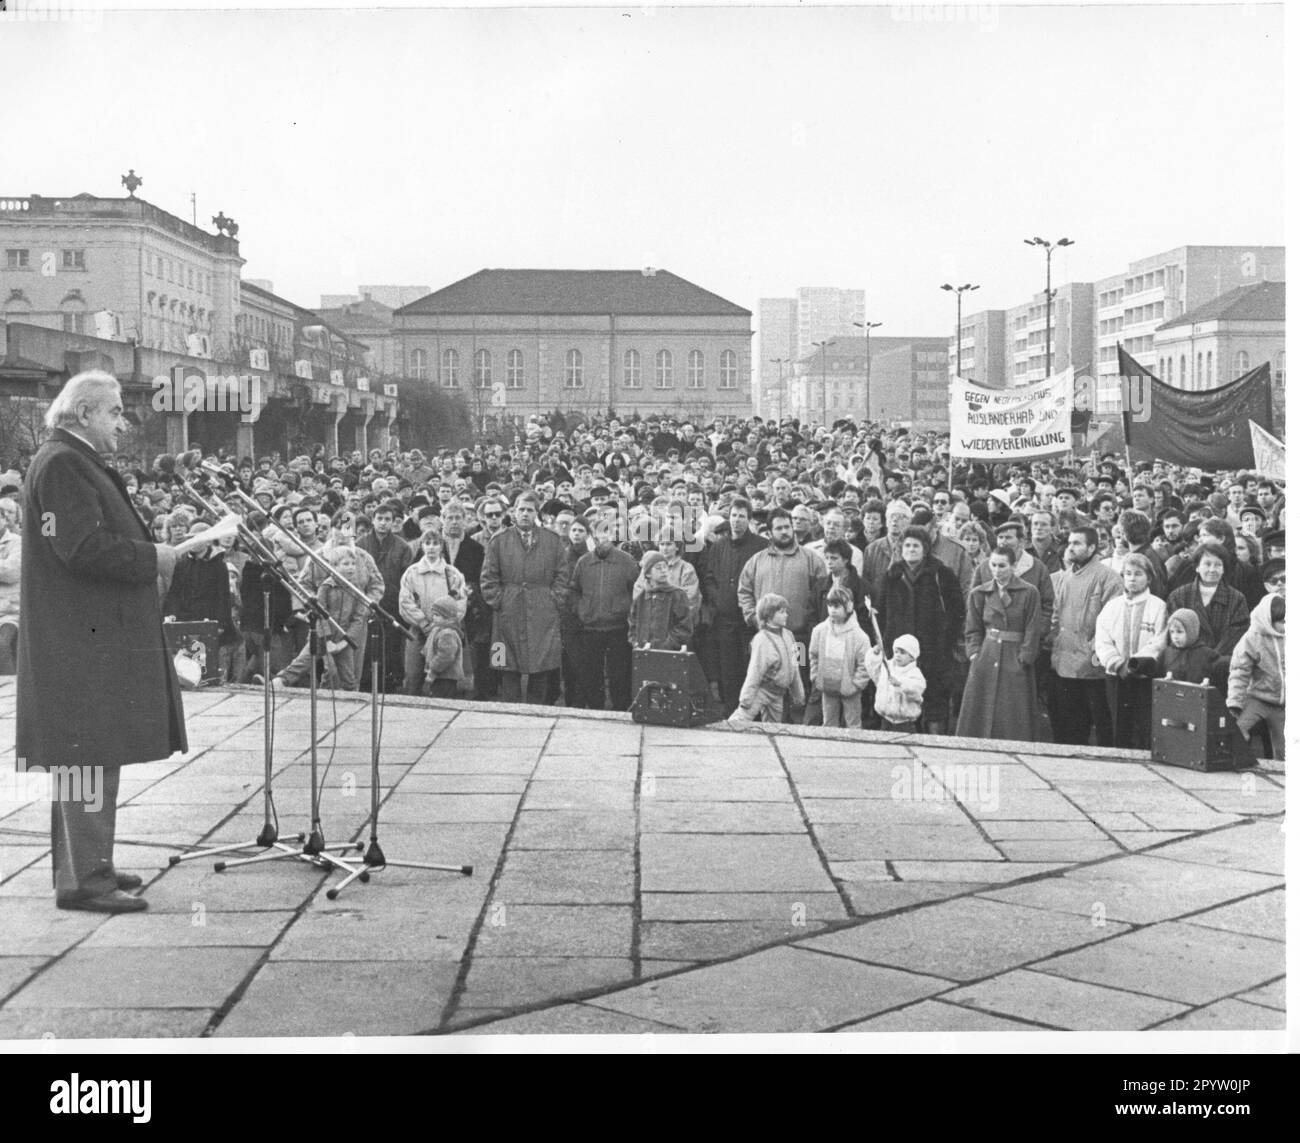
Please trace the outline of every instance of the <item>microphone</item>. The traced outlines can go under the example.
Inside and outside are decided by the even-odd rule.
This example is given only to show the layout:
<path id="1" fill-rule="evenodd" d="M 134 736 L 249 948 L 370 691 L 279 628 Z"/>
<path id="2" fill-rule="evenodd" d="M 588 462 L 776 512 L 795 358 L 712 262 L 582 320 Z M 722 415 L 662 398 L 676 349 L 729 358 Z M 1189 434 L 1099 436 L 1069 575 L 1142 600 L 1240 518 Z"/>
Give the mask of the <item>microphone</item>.
<path id="1" fill-rule="evenodd" d="M 153 463 L 153 471 L 163 482 L 174 482 L 180 478 L 177 474 L 177 468 L 187 472 L 197 465 L 202 458 L 202 451 L 195 449 L 172 455 L 162 454 L 156 457 Z"/>
<path id="2" fill-rule="evenodd" d="M 215 460 L 209 459 L 200 462 L 199 468 L 205 475 L 218 478 L 228 487 L 236 486 L 239 482 L 237 478 L 223 468 Z"/>

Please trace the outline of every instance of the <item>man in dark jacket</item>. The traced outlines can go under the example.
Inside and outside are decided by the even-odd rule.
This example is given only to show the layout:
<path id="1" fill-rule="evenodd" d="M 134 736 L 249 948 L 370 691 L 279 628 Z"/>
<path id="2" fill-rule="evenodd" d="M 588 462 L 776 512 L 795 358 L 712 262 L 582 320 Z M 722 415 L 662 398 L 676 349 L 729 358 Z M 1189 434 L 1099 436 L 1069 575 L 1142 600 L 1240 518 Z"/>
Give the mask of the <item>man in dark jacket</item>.
<path id="1" fill-rule="evenodd" d="M 395 529 L 404 514 L 399 502 L 385 502 L 376 509 L 372 518 L 374 530 L 358 539 L 356 546 L 371 556 L 384 580 L 384 595 L 380 605 L 391 615 L 396 616 L 399 611 L 398 600 L 402 575 L 416 559 L 409 545 Z M 384 654 L 383 689 L 385 693 L 401 694 L 404 678 L 405 636 L 391 627 L 386 627 L 384 633 Z M 367 650 L 360 676 L 361 686 L 369 688 L 370 649 L 367 641 Z"/>
<path id="2" fill-rule="evenodd" d="M 485 555 L 484 547 L 477 541 L 466 535 L 467 519 L 466 510 L 460 502 L 452 500 L 442 511 L 445 560 L 464 576 L 470 594 L 464 622 L 464 633 L 472 654 L 474 681 L 473 699 L 484 700 L 497 697 L 500 685 L 499 674 L 490 664 L 491 612 L 482 597 L 480 582 Z"/>
<path id="3" fill-rule="evenodd" d="M 604 710 L 607 682 L 612 708 L 617 711 L 626 711 L 631 704 L 631 646 L 628 640 L 628 621 L 632 605 L 633 591 L 640 569 L 637 560 L 614 544 L 614 528 L 612 522 L 601 520 L 595 527 L 595 549 L 577 560 L 569 588 L 570 596 L 578 621 L 580 705 L 589 709 Z"/>
<path id="4" fill-rule="evenodd" d="M 741 610 L 738 592 L 741 572 L 751 557 L 766 547 L 766 542 L 750 529 L 751 506 L 748 500 L 736 497 L 729 506 L 729 533 L 707 546 L 701 562 L 701 583 L 702 605 L 700 623 L 709 627 L 705 642 L 707 653 L 701 659 L 721 706 L 727 711 L 735 711 L 748 666 L 749 643 L 753 633 Z"/>
<path id="5" fill-rule="evenodd" d="M 45 422 L 54 432 L 36 455 L 26 481 L 18 658 L 16 752 L 18 769 L 39 768 L 52 774 L 52 861 L 58 907 L 108 913 L 142 911 L 148 903 L 124 891 L 142 885 L 139 876 L 118 872 L 112 863 L 120 766 L 162 759 L 188 748 L 178 682 L 162 633 L 160 598 L 168 586 L 177 559 L 174 548 L 154 542 L 131 504 L 122 479 L 100 456 L 115 451 L 120 434 L 126 429 L 119 383 L 109 374 L 93 371 L 73 376 L 50 406 Z"/>

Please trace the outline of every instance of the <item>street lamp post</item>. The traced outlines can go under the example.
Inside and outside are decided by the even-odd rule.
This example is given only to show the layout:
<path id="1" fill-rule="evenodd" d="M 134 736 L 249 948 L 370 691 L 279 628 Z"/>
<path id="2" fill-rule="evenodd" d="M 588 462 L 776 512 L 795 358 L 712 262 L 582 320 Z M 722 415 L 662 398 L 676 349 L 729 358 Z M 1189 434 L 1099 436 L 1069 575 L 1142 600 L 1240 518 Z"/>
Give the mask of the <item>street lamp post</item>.
<path id="1" fill-rule="evenodd" d="M 961 373 L 962 309 L 962 294 L 967 291 L 979 290 L 980 286 L 968 283 L 960 286 L 954 286 L 945 282 L 940 288 L 946 291 L 955 293 L 957 305 L 957 321 L 956 348 L 954 366 L 954 378 L 960 377 Z"/>
<path id="2" fill-rule="evenodd" d="M 866 418 L 869 424 L 871 421 L 871 361 L 870 338 L 871 330 L 881 326 L 883 322 L 852 322 L 853 325 L 864 330 L 866 341 Z"/>
<path id="3" fill-rule="evenodd" d="M 1052 244 L 1038 236 L 1022 240 L 1028 245 L 1043 247 L 1046 253 L 1045 353 L 1045 380 L 1052 375 L 1053 363 L 1051 335 L 1052 302 L 1053 298 L 1051 286 L 1051 256 L 1054 248 L 1074 245 L 1073 239 L 1063 238 Z"/>
<path id="4" fill-rule="evenodd" d="M 778 400 L 778 425 L 782 416 L 783 390 L 784 386 L 783 368 L 784 364 L 789 363 L 791 359 L 777 357 L 769 359 L 770 362 L 778 365 L 778 388 L 777 392 Z"/>
<path id="5" fill-rule="evenodd" d="M 822 361 L 822 379 L 821 394 L 822 400 L 821 417 L 824 427 L 827 420 L 826 360 L 826 350 L 837 342 L 833 339 L 811 343 L 821 351 Z"/>

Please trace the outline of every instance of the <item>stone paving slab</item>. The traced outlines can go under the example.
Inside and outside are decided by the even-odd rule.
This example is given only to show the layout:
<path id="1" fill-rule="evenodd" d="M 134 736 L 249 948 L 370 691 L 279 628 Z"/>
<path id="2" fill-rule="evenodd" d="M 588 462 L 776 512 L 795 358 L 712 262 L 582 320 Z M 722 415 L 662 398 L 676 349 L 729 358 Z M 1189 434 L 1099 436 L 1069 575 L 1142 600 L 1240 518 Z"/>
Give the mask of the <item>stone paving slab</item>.
<path id="1" fill-rule="evenodd" d="M 894 1032 L 917 1033 L 1001 1032 L 1022 1032 L 1048 1030 L 1039 1025 L 1033 1025 L 940 1000 L 924 1000 L 869 1019 L 838 1028 L 838 1033 L 887 1033 Z"/>
<path id="2" fill-rule="evenodd" d="M 634 814 L 616 811 L 605 815 L 595 815 L 576 810 L 541 810 L 525 810 L 518 814 L 511 842 L 512 849 L 519 850 L 573 849 L 576 845 L 587 850 L 611 849 L 632 852 L 636 838 L 636 820 Z"/>
<path id="3" fill-rule="evenodd" d="M 459 998 L 459 1009 L 494 1007 L 520 1008 L 552 1000 L 605 990 L 633 979 L 635 966 L 630 958 L 608 957 L 509 957 L 475 956 Z M 429 1028 L 435 1027 L 438 1021 L 430 1021 Z"/>
<path id="4" fill-rule="evenodd" d="M 853 1021 L 951 987 L 948 981 L 795 948 L 778 948 L 737 960 L 680 974 L 592 999 L 591 1005 L 650 1020 L 666 1022 L 694 1032 L 813 1032 Z"/>
<path id="5" fill-rule="evenodd" d="M 944 999 L 950 1003 L 972 1007 L 994 1014 L 1015 1017 L 1072 1031 L 1137 1031 L 1188 1011 L 1188 1005 L 1041 973 L 1017 970 L 945 994 Z"/>
<path id="6" fill-rule="evenodd" d="M 968 822 L 958 823 L 952 824 L 916 825 L 891 825 L 869 830 L 854 826 L 835 824 L 814 825 L 814 832 L 829 860 L 838 861 L 885 859 L 993 861 L 1001 860 L 1003 855 Z M 1027 858 L 1027 860 L 1052 860 L 1049 856 Z"/>
<path id="7" fill-rule="evenodd" d="M 39 956 L 0 956 L 0 1000 L 24 983 L 45 965 L 49 963 L 50 958 Z"/>
<path id="8" fill-rule="evenodd" d="M 1285 891 L 1281 888 L 1272 891 L 1258 894 L 1245 900 L 1226 905 L 1187 917 L 1188 923 L 1253 935 L 1280 941 L 1285 940 Z"/>
<path id="9" fill-rule="evenodd" d="M 646 958 L 665 959 L 689 957 L 708 960 L 718 960 L 744 953 L 759 947 L 807 935 L 824 927 L 821 923 L 807 920 L 802 913 L 792 913 L 799 920 L 763 920 L 685 922 L 677 921 L 648 921 L 641 924 L 640 951 Z"/>
<path id="10" fill-rule="evenodd" d="M 1170 919 L 1274 888 L 1279 880 L 1266 875 L 1198 866 L 1153 856 L 1130 856 L 1021 886 L 984 892 L 981 897 L 1020 905 L 1141 924 Z"/>
<path id="11" fill-rule="evenodd" d="M 807 838 L 782 835 L 676 835 L 654 834 L 641 838 L 641 883 L 644 891 L 727 892 L 830 891 L 830 879 Z"/>
<path id="12" fill-rule="evenodd" d="M 843 903 L 837 894 L 827 892 L 745 893 L 655 893 L 643 893 L 641 914 L 643 921 L 780 921 L 794 925 L 800 918 L 810 921 L 839 921 L 848 917 Z"/>
<path id="13" fill-rule="evenodd" d="M 1088 919 L 987 900 L 964 898 L 800 942 L 802 947 L 879 964 L 891 965 L 956 981 L 978 979 L 1064 950 L 1090 944 L 1128 927 L 1112 924 L 1100 931 Z"/>
<path id="14" fill-rule="evenodd" d="M 634 914 L 631 906 L 596 906 L 548 905 L 542 906 L 509 904 L 491 910 L 488 920 L 480 932 L 475 946 L 477 955 L 493 957 L 630 957 L 633 943 Z"/>
<path id="15" fill-rule="evenodd" d="M 328 900 L 339 879 L 294 858 L 213 872 L 211 854 L 169 869 L 167 857 L 217 840 L 251 841 L 263 823 L 261 691 L 238 689 L 186 695 L 193 749 L 185 756 L 128 769 L 119 819 L 118 867 L 143 873 L 151 912 L 122 918 L 56 911 L 49 901 L 48 804 L 39 795 L 0 804 L 0 1036 L 244 1036 L 504 1031 L 652 1034 L 674 1031 L 1011 1031 L 1152 1026 L 1268 1030 L 1284 1019 L 1282 835 L 1280 767 L 1214 776 L 1155 765 L 1135 753 L 794 727 L 639 727 L 623 715 L 392 697 L 385 708 L 379 835 L 390 865 Z M 370 717 L 365 697 L 338 695 L 319 728 L 323 827 L 331 844 L 369 835 Z M 278 700 L 274 768 L 282 835 L 308 827 L 305 696 Z M 1183 977 L 1174 996 L 1144 986 L 1172 974 Z M 12 704 L 12 682 L 0 680 L 0 714 Z"/>
<path id="16" fill-rule="evenodd" d="M 90 934 L 80 947 L 84 949 L 109 948 L 251 947 L 263 948 L 272 944 L 294 919 L 295 913 L 285 910 L 277 911 L 227 912 L 202 910 L 188 914 L 152 912 L 139 916 L 111 917 Z"/>
<path id="17" fill-rule="evenodd" d="M 543 1010 L 503 1019 L 477 1027 L 469 1028 L 453 1035 L 521 1035 L 536 1034 L 559 1035 L 591 1034 L 614 1035 L 631 1035 L 679 1033 L 682 1029 L 654 1021 L 643 1019 L 581 1003 L 577 1004 L 563 1004 Z"/>
<path id="18" fill-rule="evenodd" d="M 75 948 L 7 999 L 6 1008 L 173 1008 L 218 1007 L 258 962 L 261 948 L 209 948 L 189 947 L 117 948 Z"/>
<path id="19" fill-rule="evenodd" d="M 1225 999 L 1179 1015 L 1153 1027 L 1159 1031 L 1202 1031 L 1221 1032 L 1244 1031 L 1281 1031 L 1286 1029 L 1286 1019 L 1284 1013 L 1232 999 Z"/>
<path id="20" fill-rule="evenodd" d="M 609 851 L 568 850 L 522 851 L 511 850 L 492 894 L 493 900 L 510 904 L 632 904 L 634 891 L 634 874 L 631 854 Z"/>
<path id="21" fill-rule="evenodd" d="M 214 1033 L 215 1037 L 338 1036 L 414 1035 L 437 1024 L 455 985 L 459 966 L 451 962 L 328 961 L 324 962 L 280 962 L 265 964 L 252 980 L 240 1003 L 227 1015 Z"/>
<path id="22" fill-rule="evenodd" d="M 1230 994 L 1260 985 L 1284 973 L 1283 945 L 1264 939 L 1177 922 L 1166 922 L 1122 935 L 1093 948 L 1087 948 L 1046 960 L 1036 966 L 1039 971 L 1201 1006 Z"/>
<path id="23" fill-rule="evenodd" d="M 796 806 L 789 802 L 755 802 L 663 801 L 656 798 L 643 798 L 641 806 L 641 827 L 644 833 L 748 833 L 761 834 L 782 833 L 805 834 L 807 827 Z"/>
<path id="24" fill-rule="evenodd" d="M 164 1039 L 196 1038 L 202 1035 L 212 1019 L 215 1010 L 203 1008 L 70 1008 L 64 1007 L 26 1008 L 6 1006 L 0 1011 L 0 1040 L 19 1040 Z"/>

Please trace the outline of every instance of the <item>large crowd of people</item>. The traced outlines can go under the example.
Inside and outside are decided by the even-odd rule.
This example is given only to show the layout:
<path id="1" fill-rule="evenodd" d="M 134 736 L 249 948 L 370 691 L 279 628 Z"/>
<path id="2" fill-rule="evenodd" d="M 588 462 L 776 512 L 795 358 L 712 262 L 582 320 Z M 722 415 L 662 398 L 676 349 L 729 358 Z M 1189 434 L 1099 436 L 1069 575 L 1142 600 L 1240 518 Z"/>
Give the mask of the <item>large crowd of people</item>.
<path id="1" fill-rule="evenodd" d="M 756 418 L 699 425 L 662 419 L 531 420 L 512 443 L 327 455 L 236 457 L 210 453 L 230 486 L 215 489 L 259 535 L 295 584 L 266 580 L 243 546 L 230 540 L 179 558 L 162 607 L 170 619 L 216 621 L 223 678 L 303 686 L 313 670 L 303 598 L 314 597 L 331 619 L 321 653 L 323 682 L 342 689 L 370 688 L 370 657 L 380 658 L 384 691 L 625 711 L 633 701 L 633 647 L 693 650 L 700 658 L 718 716 L 1145 749 L 1151 742 L 1151 678 L 1167 675 L 1217 686 L 1258 751 L 1284 756 L 1284 486 L 1250 471 L 1207 473 L 1158 462 L 1131 465 L 1118 453 L 996 463 L 950 458 L 946 434 L 842 421 L 825 429 Z M 111 463 L 156 541 L 173 544 L 213 522 L 189 497 L 174 463 L 118 454 Z M 19 526 L 25 461 L 0 472 L 0 672 L 12 672 L 18 614 Z M 367 640 L 368 599 L 397 621 Z"/>

